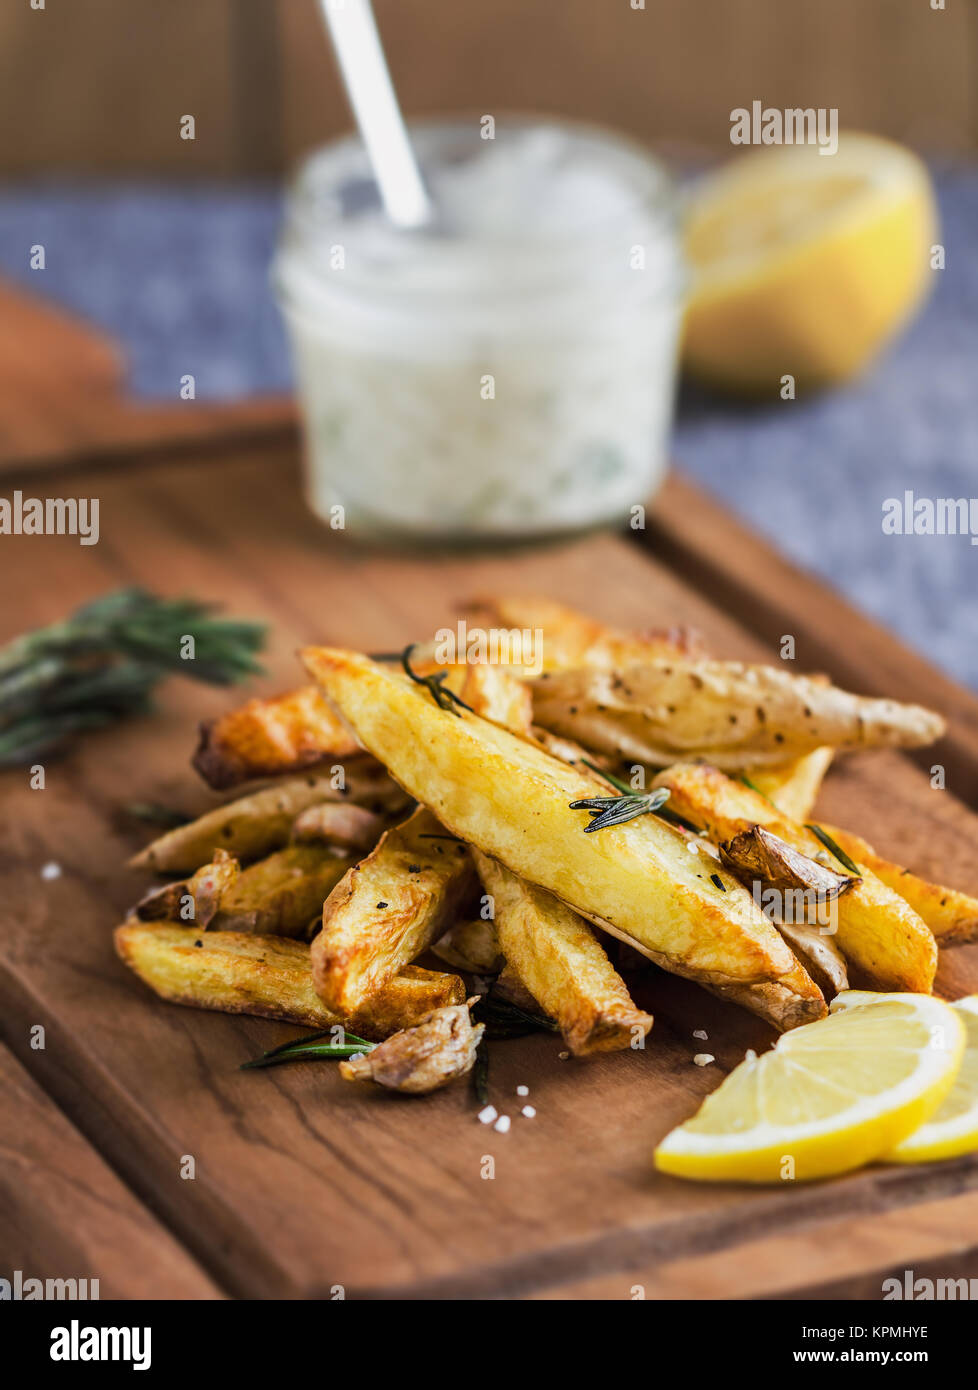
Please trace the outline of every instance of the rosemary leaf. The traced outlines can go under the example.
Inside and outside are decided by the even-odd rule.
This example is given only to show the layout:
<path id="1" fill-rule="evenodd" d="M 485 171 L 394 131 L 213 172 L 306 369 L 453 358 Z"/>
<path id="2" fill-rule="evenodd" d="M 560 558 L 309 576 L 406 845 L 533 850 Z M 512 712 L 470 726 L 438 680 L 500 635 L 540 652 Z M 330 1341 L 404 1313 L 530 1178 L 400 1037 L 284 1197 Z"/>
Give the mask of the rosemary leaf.
<path id="1" fill-rule="evenodd" d="M 258 1058 L 242 1064 L 240 1069 L 255 1069 L 309 1059 L 340 1059 L 370 1051 L 376 1045 L 348 1032 L 343 1033 L 346 1040 L 343 1044 L 322 1043 L 318 1040 L 331 1035 L 333 1028 L 300 1037 L 265 1052 Z"/>
<path id="2" fill-rule="evenodd" d="M 417 644 L 412 643 L 405 648 L 400 659 L 404 671 L 413 682 L 427 689 L 432 696 L 439 708 L 450 712 L 459 717 L 458 706 L 474 714 L 470 706 L 442 683 L 447 679 L 448 671 L 440 671 L 424 677 L 417 674 L 410 665 L 411 655 Z"/>
<path id="3" fill-rule="evenodd" d="M 855 874 L 860 875 L 859 866 L 849 857 L 824 829 L 817 825 L 809 823 L 805 826 L 816 836 L 823 845 L 846 869 Z"/>

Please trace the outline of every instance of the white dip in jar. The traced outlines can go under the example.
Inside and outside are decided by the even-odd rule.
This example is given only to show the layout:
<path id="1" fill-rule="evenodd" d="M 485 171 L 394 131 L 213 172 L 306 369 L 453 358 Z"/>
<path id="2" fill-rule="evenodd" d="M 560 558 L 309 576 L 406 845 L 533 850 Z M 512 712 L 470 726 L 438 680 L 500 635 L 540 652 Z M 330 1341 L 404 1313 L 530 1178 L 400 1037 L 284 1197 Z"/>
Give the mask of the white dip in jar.
<path id="1" fill-rule="evenodd" d="M 664 472 L 674 389 L 682 278 L 673 195 L 667 173 L 646 151 L 615 134 L 563 121 L 501 118 L 488 140 L 479 121 L 413 124 L 412 139 L 438 213 L 433 230 L 399 231 L 386 218 L 361 144 L 350 137 L 317 151 L 304 164 L 291 191 L 273 275 L 291 336 L 305 430 L 307 494 L 315 513 L 366 538 L 451 542 L 542 537 L 628 520 L 631 508 L 646 501 Z"/>

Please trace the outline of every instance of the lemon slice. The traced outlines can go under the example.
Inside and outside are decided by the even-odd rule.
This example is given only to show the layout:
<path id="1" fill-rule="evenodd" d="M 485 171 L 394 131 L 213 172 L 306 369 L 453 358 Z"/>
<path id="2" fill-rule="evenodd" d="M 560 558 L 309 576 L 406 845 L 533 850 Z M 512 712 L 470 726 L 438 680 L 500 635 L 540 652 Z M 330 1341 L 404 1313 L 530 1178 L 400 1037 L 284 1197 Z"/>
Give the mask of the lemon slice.
<path id="1" fill-rule="evenodd" d="M 930 254 L 938 232 L 934 200 L 927 168 L 911 151 L 873 136 L 842 133 L 836 155 L 821 155 L 816 145 L 766 147 L 736 159 L 702 182 L 688 204 L 684 245 L 694 273 L 685 324 L 684 363 L 692 372 L 724 387 L 779 396 L 782 376 L 793 375 L 797 390 L 844 380 L 858 372 L 913 313 L 931 282 Z"/>
<path id="2" fill-rule="evenodd" d="M 951 1089 L 932 1116 L 893 1149 L 884 1155 L 886 1160 L 907 1163 L 943 1160 L 978 1151 L 978 995 L 972 995 L 952 1003 L 951 1007 L 960 1017 L 966 1032 L 965 1049 L 960 1067 Z M 849 990 L 838 996 L 831 1006 L 833 1011 L 848 1008 L 882 996 Z"/>
<path id="3" fill-rule="evenodd" d="M 771 1052 L 743 1061 L 703 1103 L 696 1116 L 668 1134 L 655 1151 L 659 1170 L 698 1180 L 762 1182 L 814 1179 L 857 1168 L 896 1146 L 934 1113 L 953 1085 L 965 1046 L 965 1028 L 958 1013 L 929 995 L 891 994 L 873 998 L 859 1007 L 841 1008 L 826 1018 L 785 1033 Z"/>

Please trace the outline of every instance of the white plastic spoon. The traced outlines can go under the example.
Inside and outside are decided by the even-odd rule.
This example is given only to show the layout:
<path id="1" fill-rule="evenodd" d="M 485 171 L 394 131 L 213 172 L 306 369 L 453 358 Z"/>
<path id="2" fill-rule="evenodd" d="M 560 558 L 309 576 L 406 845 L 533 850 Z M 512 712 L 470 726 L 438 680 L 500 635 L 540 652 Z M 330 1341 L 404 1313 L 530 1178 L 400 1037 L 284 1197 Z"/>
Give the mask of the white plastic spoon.
<path id="1" fill-rule="evenodd" d="M 396 226 L 414 230 L 432 225 L 435 215 L 407 131 L 392 83 L 369 0 L 320 0 L 351 106 L 366 148 L 387 214 Z"/>

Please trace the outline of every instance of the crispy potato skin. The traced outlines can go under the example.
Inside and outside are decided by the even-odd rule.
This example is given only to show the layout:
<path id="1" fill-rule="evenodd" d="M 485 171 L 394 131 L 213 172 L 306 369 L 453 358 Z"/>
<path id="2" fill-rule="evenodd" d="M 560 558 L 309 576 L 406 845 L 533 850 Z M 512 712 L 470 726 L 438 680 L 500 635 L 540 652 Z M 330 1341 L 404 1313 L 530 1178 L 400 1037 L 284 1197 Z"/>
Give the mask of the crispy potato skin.
<path id="1" fill-rule="evenodd" d="M 458 976 L 409 967 L 371 1000 L 369 1007 L 356 1016 L 342 1017 L 327 1009 L 314 990 L 307 945 L 281 937 L 213 931 L 197 934 L 180 927 L 128 922 L 115 929 L 115 947 L 120 958 L 159 996 L 171 1002 L 216 1011 L 254 1015 L 316 1028 L 342 1024 L 358 1035 L 375 1041 L 420 1021 L 435 1008 L 465 1002 L 464 985 Z"/>
<path id="2" fill-rule="evenodd" d="M 636 1008 L 622 979 L 613 968 L 590 925 L 551 894 L 522 881 L 502 865 L 475 850 L 473 856 L 486 891 L 492 896 L 500 945 L 508 965 L 547 1014 L 557 1022 L 570 1049 L 575 1055 L 628 1049 L 637 1037 L 644 1037 L 652 1026 L 652 1016 Z"/>
<path id="3" fill-rule="evenodd" d="M 754 769 L 750 774 L 750 780 L 757 789 L 766 796 L 789 818 L 798 821 L 809 819 L 815 806 L 822 783 L 836 751 L 830 747 L 821 747 L 802 757 L 776 767 Z"/>
<path id="4" fill-rule="evenodd" d="M 467 1074 L 475 1063 L 478 1045 L 484 1032 L 484 1024 L 472 1025 L 467 1004 L 436 1009 L 413 1027 L 399 1031 L 370 1052 L 342 1061 L 339 1066 L 340 1076 L 349 1081 L 370 1080 L 388 1089 L 411 1095 L 428 1094 Z"/>
<path id="5" fill-rule="evenodd" d="M 928 927 L 910 907 L 856 858 L 861 880 L 838 899 L 836 943 L 848 961 L 859 968 L 880 990 L 931 993 L 937 961 L 937 945 Z M 754 825 L 762 825 L 809 857 L 840 870 L 811 831 L 785 818 L 763 797 L 714 768 L 701 765 L 678 764 L 657 776 L 655 785 L 671 789 L 670 807 L 704 829 L 713 841 L 726 840 Z"/>
<path id="6" fill-rule="evenodd" d="M 217 849 L 224 849 L 240 860 L 253 860 L 287 844 L 295 818 L 308 807 L 323 802 L 351 802 L 379 812 L 405 806 L 406 798 L 373 759 L 356 758 L 344 767 L 344 787 L 338 787 L 332 772 L 306 774 L 283 781 L 215 808 L 187 825 L 178 826 L 157 839 L 129 861 L 131 867 L 166 873 L 190 873 L 210 861 Z"/>
<path id="7" fill-rule="evenodd" d="M 312 961 L 315 987 L 327 1006 L 345 1014 L 361 1006 L 368 997 L 446 931 L 455 918 L 463 900 L 475 883 L 474 871 L 464 845 L 453 840 L 430 812 L 419 806 L 406 821 L 386 832 L 373 852 L 345 874 L 324 902 L 322 930 L 312 942 Z"/>
<path id="8" fill-rule="evenodd" d="M 288 936 L 303 936 L 310 919 L 322 910 L 322 906 L 331 891 L 354 862 L 349 857 L 338 857 L 321 846 L 294 845 L 278 851 L 246 868 L 222 897 L 214 923 L 216 929 Z"/>
<path id="9" fill-rule="evenodd" d="M 342 760 L 359 752 L 356 741 L 321 696 L 316 686 L 305 686 L 268 699 L 253 699 L 216 720 L 200 725 L 199 743 L 191 764 L 211 787 L 221 791 L 250 780 L 290 772 L 298 772 L 329 757 Z"/>
<path id="10" fill-rule="evenodd" d="M 236 859 L 223 850 L 216 850 L 213 862 L 203 866 L 187 881 L 167 884 L 148 893 L 135 907 L 135 916 L 144 921 L 156 921 L 167 920 L 181 923 L 188 928 L 206 929 L 217 913 L 222 899 L 236 881 L 240 873 L 240 867 Z M 188 897 L 193 903 L 193 916 L 187 919 L 182 916 Z"/>
<path id="11" fill-rule="evenodd" d="M 823 826 L 839 846 L 857 862 L 864 864 L 884 883 L 907 903 L 929 927 L 941 948 L 978 940 L 978 901 L 959 891 L 926 881 L 897 864 L 882 857 L 862 838 L 848 831 L 827 825 Z"/>
<path id="12" fill-rule="evenodd" d="M 713 993 L 750 1011 L 763 1019 L 780 1032 L 784 1032 L 827 1016 L 828 1010 L 823 994 L 799 961 L 779 981 L 750 986 L 709 987 Z"/>
<path id="13" fill-rule="evenodd" d="M 912 747 L 930 743 L 944 731 L 944 720 L 929 710 L 892 701 L 859 697 L 812 678 L 801 677 L 770 667 L 717 661 L 668 658 L 613 671 L 589 670 L 546 672 L 533 685 L 535 723 L 617 757 L 660 767 L 678 760 L 697 758 L 728 770 L 777 765 L 827 744 L 843 748 Z"/>
<path id="14" fill-rule="evenodd" d="M 593 781 L 505 730 L 464 711 L 457 715 L 438 708 L 427 693 L 362 655 L 337 649 L 311 648 L 303 653 L 304 662 L 363 742 L 411 795 L 430 807 L 442 824 L 525 879 L 551 891 L 576 910 L 631 942 L 673 972 L 721 983 L 750 983 L 776 978 L 794 966 L 794 957 L 769 921 L 731 876 L 721 892 L 691 861 L 682 836 L 665 823 L 649 816 L 594 834 L 585 834 L 586 813 L 570 811 L 568 802 L 594 794 Z"/>
<path id="15" fill-rule="evenodd" d="M 293 843 L 321 844 L 366 853 L 376 845 L 384 828 L 384 818 L 376 813 L 350 803 L 324 803 L 309 807 L 298 815 L 292 825 L 291 836 Z"/>

